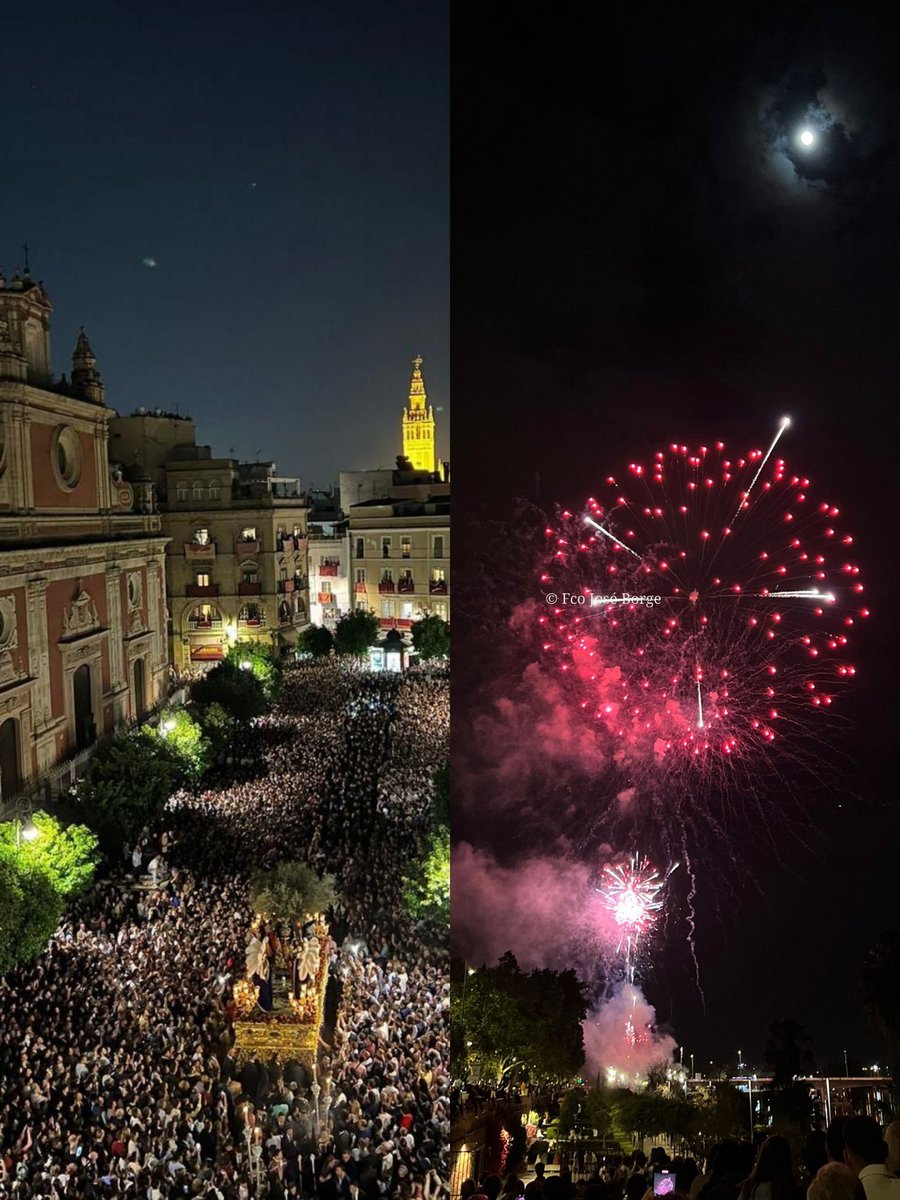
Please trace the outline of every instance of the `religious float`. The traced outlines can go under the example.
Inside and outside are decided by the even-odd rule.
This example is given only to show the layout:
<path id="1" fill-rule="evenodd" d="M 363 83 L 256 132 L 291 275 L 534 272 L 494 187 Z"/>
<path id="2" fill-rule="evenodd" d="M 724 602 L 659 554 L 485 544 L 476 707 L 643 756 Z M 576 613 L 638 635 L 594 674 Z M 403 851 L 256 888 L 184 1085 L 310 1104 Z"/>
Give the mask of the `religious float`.
<path id="1" fill-rule="evenodd" d="M 255 918 L 246 946 L 244 976 L 234 984 L 231 1014 L 234 1037 L 232 1054 L 239 1063 L 251 1060 L 286 1062 L 297 1061 L 314 1070 L 323 1017 L 331 944 L 325 914 L 335 898 L 331 878 L 320 879 L 304 864 L 284 862 L 269 872 L 257 874 L 251 882 L 251 897 Z"/>

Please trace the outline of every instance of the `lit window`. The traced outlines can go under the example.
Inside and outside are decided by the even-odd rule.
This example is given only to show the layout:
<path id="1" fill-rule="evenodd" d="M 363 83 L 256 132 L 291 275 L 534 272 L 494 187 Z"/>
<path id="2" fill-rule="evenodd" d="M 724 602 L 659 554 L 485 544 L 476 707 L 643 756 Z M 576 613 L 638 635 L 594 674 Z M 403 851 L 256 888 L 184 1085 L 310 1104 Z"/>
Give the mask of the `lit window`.
<path id="1" fill-rule="evenodd" d="M 208 545 L 210 541 L 209 530 L 202 527 L 195 530 L 194 538 L 194 542 L 199 545 Z"/>
<path id="2" fill-rule="evenodd" d="M 366 572 L 365 568 L 356 568 L 356 583 L 365 585 L 366 581 Z"/>
<path id="3" fill-rule="evenodd" d="M 382 616 L 389 618 L 394 616 L 394 600 L 382 600 Z"/>
<path id="4" fill-rule="evenodd" d="M 411 601 L 403 601 L 401 604 L 401 619 L 412 619 L 413 611 L 413 605 Z"/>
<path id="5" fill-rule="evenodd" d="M 210 587 L 210 575 L 207 573 L 196 573 L 196 585 L 200 587 Z"/>
<path id="6" fill-rule="evenodd" d="M 431 575 L 432 582 L 436 583 L 445 582 L 446 574 L 444 569 L 440 568 L 432 568 Z"/>
<path id="7" fill-rule="evenodd" d="M 241 532 L 240 537 L 240 541 L 245 542 L 253 542 L 257 540 L 257 531 L 255 527 L 244 527 Z"/>
<path id="8" fill-rule="evenodd" d="M 405 536 L 401 538 L 401 557 L 408 558 L 411 556 L 411 538 Z"/>

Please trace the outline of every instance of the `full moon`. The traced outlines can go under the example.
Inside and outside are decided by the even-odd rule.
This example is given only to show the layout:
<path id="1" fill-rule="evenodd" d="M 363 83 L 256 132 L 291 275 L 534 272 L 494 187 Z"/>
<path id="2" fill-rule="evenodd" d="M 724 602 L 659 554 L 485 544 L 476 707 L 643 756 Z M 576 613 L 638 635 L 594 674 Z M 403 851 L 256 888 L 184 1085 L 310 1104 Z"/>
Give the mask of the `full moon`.
<path id="1" fill-rule="evenodd" d="M 801 131 L 799 135 L 799 140 L 802 146 L 806 148 L 812 147 L 816 140 L 814 132 L 807 128 Z"/>

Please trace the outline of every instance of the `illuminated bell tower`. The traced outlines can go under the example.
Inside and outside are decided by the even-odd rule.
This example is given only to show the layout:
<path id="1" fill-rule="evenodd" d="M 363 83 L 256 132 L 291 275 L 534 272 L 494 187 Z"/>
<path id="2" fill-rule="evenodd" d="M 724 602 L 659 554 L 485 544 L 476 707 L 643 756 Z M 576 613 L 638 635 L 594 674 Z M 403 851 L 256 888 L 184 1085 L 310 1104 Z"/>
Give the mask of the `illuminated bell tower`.
<path id="1" fill-rule="evenodd" d="M 420 355 L 413 360 L 413 372 L 410 387 L 408 407 L 404 409 L 402 421 L 403 443 L 403 454 L 411 463 L 415 470 L 434 472 L 436 468 L 435 461 L 435 426 L 433 408 L 425 405 L 427 399 L 421 371 L 422 359 Z"/>

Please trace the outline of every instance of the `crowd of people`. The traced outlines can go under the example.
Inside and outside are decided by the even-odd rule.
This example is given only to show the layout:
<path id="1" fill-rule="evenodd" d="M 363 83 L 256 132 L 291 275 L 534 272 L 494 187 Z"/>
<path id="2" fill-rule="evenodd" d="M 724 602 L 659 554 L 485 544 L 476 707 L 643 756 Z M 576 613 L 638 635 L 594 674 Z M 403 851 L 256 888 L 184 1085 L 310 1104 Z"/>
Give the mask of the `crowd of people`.
<path id="1" fill-rule="evenodd" d="M 213 787 L 173 796 L 165 830 L 129 852 L 118 869 L 73 908 L 42 958 L 0 980 L 0 1197 L 34 1200 L 130 1195 L 139 1200 L 210 1197 L 222 1200 L 312 1195 L 328 1200 L 388 1197 L 435 1200 L 447 1190 L 449 981 L 445 933 L 416 925 L 402 906 L 403 879 L 427 832 L 434 774 L 447 758 L 449 684 L 443 675 L 370 676 L 330 662 L 290 669 L 278 706 L 245 733 Z M 248 875 L 290 857 L 334 876 L 339 900 L 331 917 L 331 980 L 321 1053 L 316 1064 L 235 1061 L 227 1012 L 232 986 L 244 973 L 244 950 L 253 916 L 248 906 Z M 155 861 L 157 886 L 135 886 L 144 863 Z"/>
<path id="2" fill-rule="evenodd" d="M 654 1149 L 649 1157 L 642 1151 L 602 1156 L 586 1173 L 582 1163 L 561 1167 L 557 1173 L 548 1174 L 543 1160 L 534 1163 L 533 1178 L 526 1184 L 515 1166 L 504 1177 L 489 1175 L 478 1184 L 474 1179 L 465 1179 L 460 1188 L 461 1200 L 623 1200 L 785 1200 L 900 1200 L 900 1120 L 891 1122 L 885 1131 L 868 1115 L 834 1117 L 826 1131 L 810 1132 L 798 1157 L 786 1137 L 776 1134 L 763 1137 L 756 1143 L 728 1139 L 713 1146 L 703 1163 L 688 1155 L 671 1158 L 661 1146 Z"/>

